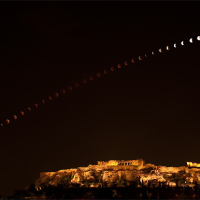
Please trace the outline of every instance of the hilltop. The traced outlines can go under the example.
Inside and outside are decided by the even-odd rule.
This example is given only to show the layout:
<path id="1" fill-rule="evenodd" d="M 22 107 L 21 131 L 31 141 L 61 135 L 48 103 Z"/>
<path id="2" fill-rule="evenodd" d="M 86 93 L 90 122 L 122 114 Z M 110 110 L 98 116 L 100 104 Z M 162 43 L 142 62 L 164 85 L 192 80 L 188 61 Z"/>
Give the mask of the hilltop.
<path id="1" fill-rule="evenodd" d="M 59 184 L 63 184 L 69 187 L 73 187 L 75 185 L 81 187 L 111 187 L 114 185 L 119 186 L 142 185 L 150 185 L 154 186 L 163 185 L 169 185 L 170 187 L 181 186 L 187 186 L 192 187 L 200 183 L 200 168 L 194 167 L 190 161 L 188 166 L 172 167 L 160 166 L 156 166 L 153 164 L 145 164 L 144 160 L 139 159 L 137 160 L 128 160 L 126 161 L 122 160 L 98 161 L 98 165 L 90 165 L 87 167 L 80 167 L 72 169 L 68 169 L 60 170 L 56 172 L 40 172 L 40 179 L 36 180 L 35 184 L 38 189 L 43 187 L 46 185 L 51 185 L 56 186 Z"/>
<path id="2" fill-rule="evenodd" d="M 139 159 L 137 160 L 121 160 L 99 161 L 97 165 L 90 165 L 87 167 L 81 167 L 70 169 L 65 169 L 54 172 L 41 172 L 39 178 L 25 190 L 15 192 L 11 198 L 23 198 L 28 199 L 49 198 L 60 199 L 58 198 L 67 199 L 88 199 L 92 198 L 101 199 L 121 198 L 130 199 L 140 199 L 138 198 L 147 199 L 174 199 L 181 198 L 183 199 L 200 198 L 200 165 L 196 163 L 187 162 L 187 166 L 173 167 L 159 166 L 149 163 L 145 164 L 144 160 Z"/>

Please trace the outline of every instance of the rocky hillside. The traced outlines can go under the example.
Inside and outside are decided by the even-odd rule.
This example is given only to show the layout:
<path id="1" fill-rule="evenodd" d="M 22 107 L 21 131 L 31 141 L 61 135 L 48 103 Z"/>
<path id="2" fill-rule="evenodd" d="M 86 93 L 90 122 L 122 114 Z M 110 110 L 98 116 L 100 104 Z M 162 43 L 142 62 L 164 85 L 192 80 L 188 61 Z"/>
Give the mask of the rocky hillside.
<path id="1" fill-rule="evenodd" d="M 135 184 L 136 185 L 163 185 L 165 184 L 171 186 L 187 186 L 192 187 L 196 184 L 200 184 L 200 168 L 189 168 L 185 166 L 180 167 L 176 167 L 156 166 L 152 164 L 148 164 L 134 165 L 135 164 L 125 165 L 109 164 L 107 165 L 90 165 L 87 167 L 79 167 L 75 169 L 70 169 L 62 170 L 55 172 L 42 172 L 40 175 L 40 179 L 36 180 L 35 184 L 38 189 L 43 187 L 46 185 L 50 185 L 57 186 L 58 184 L 62 184 L 68 187 L 72 187 L 76 186 L 83 187 L 101 187 L 105 186 L 109 187 L 116 186 L 123 186 Z"/>

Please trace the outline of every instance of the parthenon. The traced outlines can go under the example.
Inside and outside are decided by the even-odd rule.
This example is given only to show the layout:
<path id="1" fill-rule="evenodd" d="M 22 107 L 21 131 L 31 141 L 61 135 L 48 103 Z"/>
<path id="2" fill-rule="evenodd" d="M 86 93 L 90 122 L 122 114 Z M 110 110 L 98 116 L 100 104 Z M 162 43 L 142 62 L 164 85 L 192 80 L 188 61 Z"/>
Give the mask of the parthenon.
<path id="1" fill-rule="evenodd" d="M 98 165 L 103 166 L 112 166 L 127 165 L 142 166 L 144 165 L 144 161 L 141 159 L 137 159 L 139 160 L 117 160 L 101 161 L 97 161 L 98 163 Z"/>

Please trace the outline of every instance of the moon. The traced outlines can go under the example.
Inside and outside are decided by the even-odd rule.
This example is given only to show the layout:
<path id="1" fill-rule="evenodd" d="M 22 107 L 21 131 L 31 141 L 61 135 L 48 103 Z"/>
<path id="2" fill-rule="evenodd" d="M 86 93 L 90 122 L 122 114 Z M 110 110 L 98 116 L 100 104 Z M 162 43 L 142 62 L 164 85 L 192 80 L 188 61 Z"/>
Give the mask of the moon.
<path id="1" fill-rule="evenodd" d="M 193 38 L 190 38 L 189 42 L 192 43 L 193 43 Z"/>
<path id="2" fill-rule="evenodd" d="M 200 36 L 199 37 L 198 35 L 197 40 L 200 40 Z"/>
<path id="3" fill-rule="evenodd" d="M 101 73 L 97 73 L 97 77 L 101 77 Z"/>
<path id="4" fill-rule="evenodd" d="M 104 70 L 104 74 L 108 74 L 108 71 L 106 70 Z"/>
<path id="5" fill-rule="evenodd" d="M 75 87 L 79 87 L 79 83 L 75 83 Z"/>
<path id="6" fill-rule="evenodd" d="M 139 60 L 142 60 L 142 58 L 143 57 L 139 56 Z"/>
<path id="7" fill-rule="evenodd" d="M 71 91 L 72 89 L 72 87 L 70 86 L 68 86 L 68 90 Z M 91 80 L 91 79 L 90 78 L 90 80 Z"/>
<path id="8" fill-rule="evenodd" d="M 177 46 L 175 42 L 174 44 L 174 48 L 178 47 Z"/>
<path id="9" fill-rule="evenodd" d="M 154 51 L 152 51 L 152 55 L 154 55 Z"/>
<path id="10" fill-rule="evenodd" d="M 166 46 L 166 50 L 169 50 L 169 46 Z"/>
<path id="11" fill-rule="evenodd" d="M 162 49 L 160 47 L 159 52 L 162 53 Z"/>
<path id="12" fill-rule="evenodd" d="M 94 77 L 92 76 L 89 77 L 90 80 L 94 80 Z"/>
<path id="13" fill-rule="evenodd" d="M 181 45 L 184 45 L 184 41 L 183 42 L 182 40 Z"/>

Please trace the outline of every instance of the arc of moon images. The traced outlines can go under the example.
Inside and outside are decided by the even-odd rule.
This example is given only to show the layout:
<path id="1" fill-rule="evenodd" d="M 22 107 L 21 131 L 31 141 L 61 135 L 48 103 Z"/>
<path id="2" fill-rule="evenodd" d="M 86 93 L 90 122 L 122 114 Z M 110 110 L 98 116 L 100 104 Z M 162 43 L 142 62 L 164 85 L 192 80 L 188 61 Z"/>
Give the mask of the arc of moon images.
<path id="1" fill-rule="evenodd" d="M 87 78 L 82 79 L 82 83 L 78 83 L 77 82 L 73 84 L 73 87 L 72 86 L 68 86 L 66 89 L 62 89 L 59 95 L 59 92 L 55 92 L 54 95 L 50 96 L 48 96 L 47 100 L 42 99 L 40 102 L 41 102 L 43 106 L 48 99 L 50 101 L 54 99 L 52 98 L 57 98 L 61 96 L 62 95 L 66 94 L 67 90 L 69 93 L 74 88 L 79 88 L 80 84 L 84 84 L 84 85 L 90 81 L 92 81 L 97 77 L 99 78 L 103 76 L 103 75 L 107 75 L 108 73 L 113 72 L 117 69 L 121 69 L 121 68 L 129 66 L 129 62 L 125 60 L 124 65 L 120 64 L 117 65 L 117 67 L 111 66 L 110 69 L 105 69 L 102 74 L 101 72 L 96 73 L 96 75 L 90 75 L 87 80 Z M 18 119 L 18 117 L 26 115 L 25 114 L 25 113 L 22 109 L 19 113 L 19 115 L 13 115 L 12 120 L 8 119 L 5 120 L 5 123 L 1 123 L 0 125 L 3 126 L 7 124 L 7 125 L 11 123 L 11 121 Z M 138 56 L 137 59 L 133 58 L 131 59 L 130 63 L 134 64 L 138 62 L 136 61 L 141 61 L 144 59 L 142 58 L 147 58 L 147 54 L 144 54 L 144 56 Z M 32 108 L 35 109 L 39 107 L 41 104 L 35 103 L 31 108 L 30 106 L 26 108 L 28 112 L 32 111 Z M 164 49 L 167 51 L 171 50 L 170 49 L 170 46 L 165 46 L 165 48 L 160 48 L 156 52 L 162 53 Z M 192 44 L 194 43 L 194 39 L 193 38 L 189 38 L 189 43 Z M 182 41 L 178 44 L 181 44 L 181 46 L 184 46 L 186 42 Z M 154 56 L 155 55 L 155 51 L 151 51 L 150 55 Z M 197 36 L 195 40 L 200 41 L 200 36 Z M 172 47 L 177 48 L 177 43 L 174 43 Z M 157 53 L 156 55 L 158 55 Z"/>

